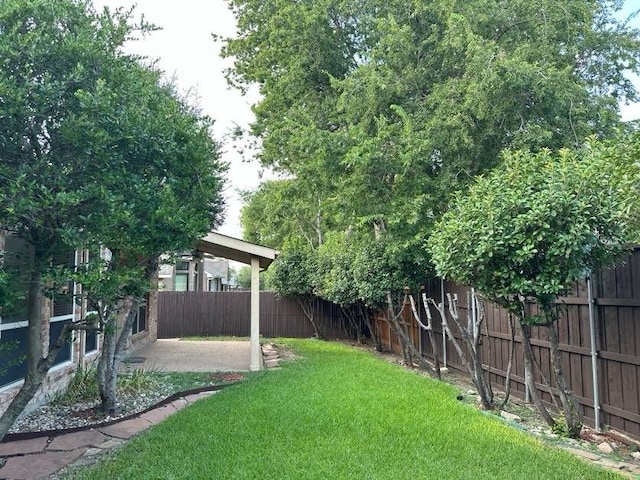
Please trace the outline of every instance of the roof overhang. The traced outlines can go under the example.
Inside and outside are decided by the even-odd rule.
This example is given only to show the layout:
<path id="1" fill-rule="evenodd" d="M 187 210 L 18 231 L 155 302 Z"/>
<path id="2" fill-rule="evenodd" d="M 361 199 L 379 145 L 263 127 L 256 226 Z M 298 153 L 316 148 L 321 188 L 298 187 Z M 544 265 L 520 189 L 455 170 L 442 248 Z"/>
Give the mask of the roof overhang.
<path id="1" fill-rule="evenodd" d="M 251 258 L 258 258 L 260 268 L 265 269 L 275 260 L 279 253 L 277 250 L 267 247 L 259 245 L 215 232 L 211 232 L 198 242 L 196 247 L 197 251 L 239 262 L 247 264 L 251 264 Z"/>

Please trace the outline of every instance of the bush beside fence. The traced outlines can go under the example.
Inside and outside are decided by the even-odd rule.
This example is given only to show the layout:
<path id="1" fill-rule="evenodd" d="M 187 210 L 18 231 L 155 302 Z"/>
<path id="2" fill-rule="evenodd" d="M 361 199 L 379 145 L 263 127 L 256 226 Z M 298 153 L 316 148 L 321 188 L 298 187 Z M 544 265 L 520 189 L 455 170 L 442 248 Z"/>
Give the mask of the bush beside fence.
<path id="1" fill-rule="evenodd" d="M 599 405 L 599 426 L 624 432 L 636 438 L 640 438 L 640 249 L 636 249 L 623 266 L 597 273 L 592 278 L 592 306 L 596 355 L 592 355 L 588 284 L 579 281 L 561 301 L 565 305 L 557 325 L 565 375 L 580 404 L 587 424 L 594 426 L 596 417 L 594 398 Z M 505 310 L 490 304 L 486 306 L 486 325 L 482 329 L 482 350 L 484 369 L 489 372 L 492 385 L 504 389 L 509 353 L 510 336 L 508 315 Z M 535 374 L 536 385 L 546 401 L 550 402 L 549 388 L 545 385 L 542 376 L 552 379 L 549 342 L 545 328 L 532 328 L 532 343 L 535 357 L 542 371 Z M 426 294 L 438 302 L 443 300 L 443 293 L 458 293 L 460 317 L 467 319 L 467 294 L 470 289 L 450 282 L 432 280 L 426 283 Z M 446 359 L 446 365 L 467 372 L 461 360 L 448 341 L 443 342 L 439 313 L 431 306 L 437 341 L 437 348 L 441 363 Z M 521 398 L 526 398 L 523 358 L 520 334 L 516 327 L 516 351 L 511 375 L 512 393 Z M 403 325 L 417 347 L 428 357 L 434 358 L 426 332 L 420 332 L 407 304 L 402 316 Z M 398 351 L 399 345 L 384 316 L 376 315 L 376 323 L 385 347 Z M 420 318 L 426 323 L 426 316 L 422 302 L 418 302 Z M 592 363 L 595 359 L 597 384 L 594 391 L 594 379 Z M 461 336 L 452 324 L 453 334 L 461 340 Z"/>

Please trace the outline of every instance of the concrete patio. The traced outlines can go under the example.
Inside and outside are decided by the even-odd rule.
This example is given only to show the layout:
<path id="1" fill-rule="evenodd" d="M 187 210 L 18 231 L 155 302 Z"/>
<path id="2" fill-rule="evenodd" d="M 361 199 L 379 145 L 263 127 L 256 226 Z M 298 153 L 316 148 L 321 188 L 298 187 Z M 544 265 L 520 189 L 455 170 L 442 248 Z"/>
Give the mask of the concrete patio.
<path id="1" fill-rule="evenodd" d="M 248 340 L 211 341 L 172 339 L 161 339 L 140 349 L 130 355 L 129 360 L 125 360 L 125 364 L 133 368 L 141 368 L 152 370 L 183 372 L 249 371 L 251 358 L 250 344 Z"/>

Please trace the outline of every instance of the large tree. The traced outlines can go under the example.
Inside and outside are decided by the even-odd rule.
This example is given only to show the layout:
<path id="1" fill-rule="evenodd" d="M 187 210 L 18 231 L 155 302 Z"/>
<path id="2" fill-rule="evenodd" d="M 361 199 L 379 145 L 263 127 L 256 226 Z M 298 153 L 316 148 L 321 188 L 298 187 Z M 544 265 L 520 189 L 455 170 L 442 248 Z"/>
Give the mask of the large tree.
<path id="1" fill-rule="evenodd" d="M 87 221 L 87 229 L 78 232 L 77 245 L 109 248 L 107 262 L 98 262 L 98 273 L 89 271 L 86 279 L 80 278 L 87 296 L 96 311 L 101 313 L 100 323 L 105 333 L 103 349 L 98 368 L 100 391 L 105 412 L 112 412 L 116 407 L 115 389 L 118 363 L 122 358 L 139 305 L 152 284 L 160 255 L 194 247 L 195 242 L 220 222 L 223 205 L 221 191 L 225 166 L 219 159 L 217 144 L 211 137 L 211 121 L 179 97 L 174 87 L 162 84 L 161 73 L 133 63 L 119 81 L 104 87 L 100 93 L 84 100 L 96 106 L 95 118 L 85 129 L 92 129 L 92 137 L 98 139 L 97 145 L 85 140 L 78 147 L 91 145 L 96 152 L 105 151 L 109 153 L 103 162 L 95 163 L 97 176 L 106 164 L 113 167 L 100 175 L 100 186 L 110 192 L 111 200 L 105 207 L 108 214 L 94 215 Z"/>
<path id="2" fill-rule="evenodd" d="M 543 326 L 548 329 L 551 348 L 552 371 L 569 435 L 575 437 L 580 433 L 581 421 L 577 403 L 564 378 L 556 328 L 559 311 L 558 297 L 564 295 L 572 283 L 589 276 L 595 269 L 612 265 L 625 250 L 627 242 L 640 240 L 638 220 L 628 213 L 638 210 L 638 164 L 631 151 L 637 152 L 639 138 L 636 134 L 633 148 L 615 143 L 605 145 L 594 142 L 579 152 L 565 150 L 555 153 L 545 150 L 536 154 L 522 151 L 506 153 L 503 164 L 474 182 L 468 191 L 457 196 L 451 210 L 444 215 L 429 239 L 428 246 L 439 275 L 477 288 L 489 299 L 506 308 L 518 318 L 522 334 L 526 383 L 538 408 L 550 425 L 554 422 L 539 398 L 533 379 L 533 356 L 529 339 L 531 326 Z M 536 302 L 537 309 L 532 309 L 528 302 Z"/>
<path id="3" fill-rule="evenodd" d="M 467 184 L 476 175 L 496 165 L 504 148 L 551 149 L 580 146 L 587 135 L 610 136 L 619 124 L 618 102 L 638 98 L 625 73 L 638 70 L 639 35 L 614 17 L 622 2 L 603 0 L 558 0 L 500 2 L 496 0 L 402 1 L 337 1 L 229 0 L 238 20 L 238 38 L 225 40 L 223 54 L 235 60 L 228 74 L 230 81 L 241 88 L 257 83 L 263 98 L 255 107 L 256 119 L 250 133 L 260 140 L 259 161 L 287 175 L 288 181 L 304 187 L 290 189 L 287 201 L 295 204 L 312 190 L 322 208 L 324 234 L 332 230 L 382 238 L 401 264 L 412 270 L 430 263 L 421 241 L 446 209 L 449 195 Z M 253 199 L 264 204 L 280 202 L 281 190 L 264 191 Z M 278 239 L 287 237 L 279 226 Z M 288 225 L 289 235 L 298 235 Z"/>
<path id="4" fill-rule="evenodd" d="M 26 266 L 29 276 L 27 297 L 29 334 L 27 374 L 22 388 L 0 420 L 0 437 L 4 435 L 29 399 L 34 395 L 66 338 L 69 325 L 48 352 L 43 350 L 42 332 L 48 321 L 48 313 L 42 310 L 43 301 L 63 272 L 51 268 L 54 255 L 67 249 L 88 246 L 96 250 L 98 241 L 112 250 L 111 259 L 95 275 L 114 273 L 109 282 L 94 282 L 105 288 L 96 293 L 125 317 L 129 308 L 147 287 L 159 254 L 166 250 L 189 247 L 195 236 L 214 224 L 222 206 L 220 194 L 223 166 L 217 159 L 217 149 L 209 134 L 209 123 L 176 98 L 172 89 L 159 84 L 159 73 L 142 67 L 120 51 L 124 40 L 149 26 L 132 24 L 129 11 L 95 13 L 86 0 L 7 0 L 0 4 L 0 130 L 0 226 L 25 240 L 34 254 Z M 87 294 L 93 286 L 87 280 Z"/>
<path id="5" fill-rule="evenodd" d="M 101 197 L 91 188 L 100 178 L 89 179 L 81 175 L 90 161 L 83 152 L 71 147 L 77 134 L 73 124 L 87 113 L 79 94 L 100 89 L 106 74 L 114 70 L 117 50 L 130 30 L 122 13 L 101 16 L 89 15 L 85 3 L 73 1 L 53 2 L 33 0 L 10 0 L 0 3 L 0 61 L 3 66 L 0 72 L 0 150 L 2 154 L 0 165 L 0 227 L 18 235 L 31 246 L 33 257 L 28 266 L 28 343 L 27 374 L 22 388 L 0 420 L 0 437 L 4 435 L 24 406 L 34 395 L 65 339 L 61 336 L 49 352 L 44 352 L 41 334 L 43 322 L 48 322 L 48 314 L 42 310 L 45 288 L 44 279 L 55 253 L 70 248 L 68 233 L 80 227 L 79 221 Z"/>

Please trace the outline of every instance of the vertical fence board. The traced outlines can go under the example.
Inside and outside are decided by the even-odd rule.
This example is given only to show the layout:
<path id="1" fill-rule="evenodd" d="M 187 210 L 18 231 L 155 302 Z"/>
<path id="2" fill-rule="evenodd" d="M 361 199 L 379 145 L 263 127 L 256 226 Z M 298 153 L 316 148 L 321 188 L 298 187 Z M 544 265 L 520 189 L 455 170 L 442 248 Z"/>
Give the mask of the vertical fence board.
<path id="1" fill-rule="evenodd" d="M 175 292 L 164 291 L 158 293 L 158 338 L 172 338 L 190 336 L 250 336 L 250 292 Z M 274 292 L 260 292 L 260 334 L 267 337 L 311 337 L 315 334 L 313 328 L 297 301 L 284 298 L 277 298 Z M 324 338 L 345 338 L 347 335 L 343 326 L 342 316 L 338 306 L 322 300 L 314 299 L 315 320 Z"/>

